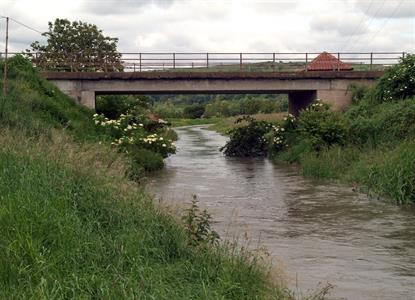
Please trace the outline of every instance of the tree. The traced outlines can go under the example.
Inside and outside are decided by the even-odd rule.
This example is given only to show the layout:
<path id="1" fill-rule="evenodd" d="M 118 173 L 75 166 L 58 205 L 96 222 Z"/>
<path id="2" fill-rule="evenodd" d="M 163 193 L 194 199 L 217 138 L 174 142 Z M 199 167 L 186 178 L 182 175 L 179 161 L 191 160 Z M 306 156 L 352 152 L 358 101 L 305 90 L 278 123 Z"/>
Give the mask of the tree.
<path id="1" fill-rule="evenodd" d="M 48 22 L 49 28 L 48 32 L 41 34 L 47 38 L 46 45 L 42 45 L 37 41 L 31 44 L 31 49 L 28 53 L 35 65 L 42 69 L 66 71 L 122 71 L 123 69 L 121 62 L 121 55 L 117 50 L 117 45 L 118 39 L 104 36 L 101 30 L 95 25 L 79 21 L 70 22 L 66 19 L 57 19 L 53 22 Z"/>

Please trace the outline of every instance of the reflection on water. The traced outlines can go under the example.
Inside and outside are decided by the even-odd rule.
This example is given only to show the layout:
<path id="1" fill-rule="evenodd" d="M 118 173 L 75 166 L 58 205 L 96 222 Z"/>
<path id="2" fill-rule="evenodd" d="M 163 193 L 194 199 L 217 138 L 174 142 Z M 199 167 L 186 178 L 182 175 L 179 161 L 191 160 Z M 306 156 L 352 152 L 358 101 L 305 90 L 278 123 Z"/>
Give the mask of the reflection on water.
<path id="1" fill-rule="evenodd" d="M 167 159 L 167 167 L 150 181 L 149 188 L 157 197 L 167 202 L 189 202 L 192 194 L 196 194 L 202 207 L 207 208 L 213 217 L 215 229 L 223 236 L 231 236 L 247 232 L 254 241 L 260 240 L 274 257 L 285 264 L 287 273 L 293 278 L 298 277 L 298 283 L 304 291 L 315 288 L 317 284 L 329 282 L 336 286 L 331 295 L 341 299 L 415 299 L 415 212 L 403 210 L 393 205 L 369 199 L 364 195 L 353 192 L 350 188 L 332 184 L 320 184 L 303 178 L 287 167 L 274 165 L 265 159 L 225 158 L 218 149 L 225 144 L 227 138 L 200 126 L 177 128 L 179 137 L 177 154 Z"/>

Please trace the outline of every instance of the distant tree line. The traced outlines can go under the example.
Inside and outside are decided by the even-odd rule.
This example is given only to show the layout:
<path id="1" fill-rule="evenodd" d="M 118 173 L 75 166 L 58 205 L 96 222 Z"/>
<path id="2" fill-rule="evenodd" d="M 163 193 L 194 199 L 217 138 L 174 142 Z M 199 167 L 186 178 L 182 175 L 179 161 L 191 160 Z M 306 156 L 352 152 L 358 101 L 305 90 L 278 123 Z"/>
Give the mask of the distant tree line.
<path id="1" fill-rule="evenodd" d="M 179 100 L 173 97 L 165 101 L 161 101 L 158 99 L 154 101 L 154 111 L 161 116 L 175 118 L 225 117 L 250 114 L 265 113 L 283 112 L 288 110 L 288 98 L 284 95 L 272 95 L 273 99 L 267 96 L 257 95 L 231 95 L 227 100 L 219 97 L 223 96 L 210 95 L 211 96 L 210 101 L 204 101 L 196 102 L 200 99 L 194 99 L 193 102 L 186 97 L 179 96 Z M 205 97 L 209 95 L 202 95 Z"/>

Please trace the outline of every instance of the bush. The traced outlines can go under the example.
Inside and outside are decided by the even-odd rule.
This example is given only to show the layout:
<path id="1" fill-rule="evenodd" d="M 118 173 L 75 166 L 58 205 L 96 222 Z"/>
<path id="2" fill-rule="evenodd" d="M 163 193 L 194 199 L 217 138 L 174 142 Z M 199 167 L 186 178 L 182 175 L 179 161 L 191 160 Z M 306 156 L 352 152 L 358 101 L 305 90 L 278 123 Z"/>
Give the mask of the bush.
<path id="1" fill-rule="evenodd" d="M 336 144 L 344 144 L 347 132 L 345 124 L 339 113 L 330 111 L 328 107 L 318 101 L 312 104 L 309 108 L 300 112 L 298 119 L 298 131 L 302 139 L 309 140 L 315 150 L 320 150 L 321 148 Z"/>
<path id="2" fill-rule="evenodd" d="M 346 112 L 346 116 L 349 126 L 349 142 L 355 144 L 364 144 L 368 143 L 375 146 L 381 143 L 387 143 L 393 141 L 402 140 L 415 135 L 415 98 L 410 98 L 403 101 L 382 103 L 370 108 L 365 108 L 366 104 L 359 105 L 351 110 Z M 366 109 L 370 110 L 367 113 Z"/>
<path id="3" fill-rule="evenodd" d="M 132 180 L 138 180 L 144 176 L 146 172 L 152 172 L 164 168 L 164 163 L 162 155 L 159 154 L 146 149 L 135 149 L 135 151 L 132 151 L 130 157 L 131 157 L 131 161 L 128 172 L 129 178 Z"/>
<path id="4" fill-rule="evenodd" d="M 264 156 L 267 154 L 268 146 L 268 141 L 264 136 L 272 129 L 272 125 L 270 123 L 263 121 L 257 121 L 251 117 L 244 117 L 236 120 L 236 124 L 246 121 L 247 125 L 242 127 L 238 127 L 233 129 L 229 131 L 230 140 L 226 144 L 225 146 L 221 148 L 225 155 L 229 156 L 246 157 L 251 157 Z"/>
<path id="5" fill-rule="evenodd" d="M 140 96 L 136 97 L 123 95 L 108 95 L 104 96 L 98 96 L 96 100 L 96 109 L 97 113 L 102 114 L 110 119 L 115 119 L 119 118 L 121 114 L 126 114 L 129 110 L 135 108 L 133 107 L 139 106 L 145 108 L 149 108 L 149 98 L 144 96 Z"/>
<path id="6" fill-rule="evenodd" d="M 415 55 L 408 54 L 405 58 L 401 59 L 400 63 L 386 70 L 384 76 L 380 79 L 378 84 L 376 88 L 376 98 L 378 102 L 385 102 L 394 101 L 405 98 L 410 97 L 415 95 Z"/>
<path id="7" fill-rule="evenodd" d="M 149 132 L 146 123 L 146 117 L 142 115 L 127 114 L 127 115 L 122 114 L 118 120 L 110 120 L 103 115 L 93 114 L 94 121 L 97 127 L 106 132 L 108 136 L 112 137 L 113 140 L 111 144 L 119 148 L 119 150 L 126 153 L 130 153 L 135 151 L 138 149 L 147 149 L 159 153 L 162 157 L 166 157 L 170 154 L 175 153 L 175 146 L 172 140 L 162 137 L 166 132 L 166 130 L 162 128 L 157 128 L 157 131 Z"/>
<path id="8" fill-rule="evenodd" d="M 201 104 L 193 104 L 193 105 L 185 107 L 183 113 L 185 118 L 196 119 L 202 117 L 205 111 L 205 106 Z"/>

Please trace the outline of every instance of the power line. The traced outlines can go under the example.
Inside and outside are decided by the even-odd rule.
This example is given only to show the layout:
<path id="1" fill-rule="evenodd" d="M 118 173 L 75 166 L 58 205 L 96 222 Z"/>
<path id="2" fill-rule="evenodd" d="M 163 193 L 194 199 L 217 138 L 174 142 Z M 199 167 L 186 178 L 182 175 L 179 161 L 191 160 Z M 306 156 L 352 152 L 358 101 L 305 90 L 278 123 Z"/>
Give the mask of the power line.
<path id="1" fill-rule="evenodd" d="M 23 23 L 11 17 L 9 17 L 10 20 L 30 30 L 42 35 L 43 33 L 43 32 Z M 0 17 L 5 19 L 8 17 L 4 16 L 0 16 Z"/>
<path id="2" fill-rule="evenodd" d="M 355 28 L 353 32 L 349 37 L 347 41 L 345 42 L 341 48 L 343 53 L 344 48 L 348 46 L 350 41 L 354 38 L 355 35 L 358 31 L 363 23 L 363 22 L 365 18 L 365 14 L 366 16 L 372 6 L 374 0 L 371 0 L 368 7 L 364 12 L 362 18 L 361 18 L 359 23 Z"/>
<path id="3" fill-rule="evenodd" d="M 405 0 L 401 0 L 395 8 L 392 13 L 387 19 L 383 25 L 380 28 L 372 37 L 366 44 L 366 45 L 370 45 L 378 34 L 384 29 L 386 25 L 389 21 L 389 20 L 393 18 L 396 13 L 404 1 Z"/>
<path id="4" fill-rule="evenodd" d="M 377 16 L 383 7 L 386 1 L 387 0 L 383 0 L 382 2 L 376 11 L 369 20 L 368 25 L 367 23 L 367 27 L 369 27 L 373 21 Z M 354 46 L 359 44 L 359 43 L 362 38 L 362 36 L 360 36 L 353 44 Z"/>

